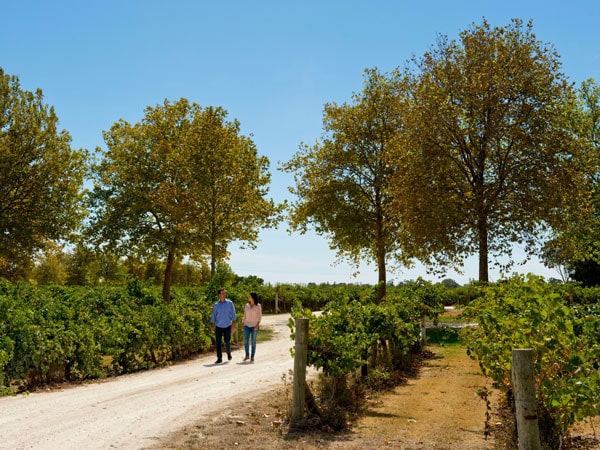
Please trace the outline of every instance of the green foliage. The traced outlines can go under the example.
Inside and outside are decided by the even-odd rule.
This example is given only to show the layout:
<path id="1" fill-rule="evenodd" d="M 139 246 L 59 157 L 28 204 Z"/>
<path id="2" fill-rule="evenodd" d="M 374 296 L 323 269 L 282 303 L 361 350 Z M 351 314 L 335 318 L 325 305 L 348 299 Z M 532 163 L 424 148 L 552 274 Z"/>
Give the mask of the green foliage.
<path id="1" fill-rule="evenodd" d="M 450 278 L 445 278 L 447 279 L 442 280 L 441 284 L 448 288 L 457 288 L 461 285 L 454 280 Z"/>
<path id="2" fill-rule="evenodd" d="M 67 304 L 67 297 L 60 287 L 51 287 L 42 290 L 25 284 L 13 286 L 5 285 L 0 300 L 9 307 L 2 308 L 1 318 L 5 325 L 6 337 L 13 342 L 12 357 L 4 367 L 5 381 L 21 380 L 28 379 L 33 383 L 45 382 L 68 378 L 69 372 L 74 366 L 78 366 L 82 361 L 77 361 L 78 357 L 86 358 L 86 338 L 87 324 L 82 322 L 77 308 Z M 80 335 L 76 334 L 78 330 L 84 333 Z"/>
<path id="3" fill-rule="evenodd" d="M 332 428 L 338 430 L 346 428 L 348 416 L 357 410 L 362 393 L 367 389 L 389 383 L 392 378 L 392 370 L 405 369 L 411 354 L 420 347 L 420 321 L 423 314 L 432 308 L 422 300 L 434 300 L 426 293 L 428 285 L 414 286 L 404 288 L 404 295 L 387 295 L 381 302 L 377 302 L 377 286 L 359 290 L 352 290 L 345 287 L 330 291 L 329 301 L 317 315 L 296 300 L 289 325 L 295 340 L 295 318 L 310 318 L 307 356 L 308 364 L 323 371 L 318 383 L 318 394 L 323 423 Z M 350 384 L 349 379 L 360 367 L 363 377 Z M 368 374 L 364 369 L 369 367 Z"/>
<path id="4" fill-rule="evenodd" d="M 406 355 L 420 339 L 420 317 L 425 307 L 418 299 L 405 297 L 387 298 L 378 305 L 368 298 L 351 298 L 346 295 L 341 295 L 332 299 L 317 317 L 298 303 L 292 312 L 293 317 L 311 317 L 310 326 L 308 356 L 308 364 L 320 369 L 327 375 L 335 377 L 346 376 L 365 364 L 371 347 L 380 340 L 388 342 L 394 356 Z M 293 330 L 294 324 L 290 321 L 290 326 Z"/>
<path id="5" fill-rule="evenodd" d="M 469 284 L 447 291 L 445 297 L 448 301 L 447 305 L 459 305 L 466 306 L 472 301 L 484 295 L 485 288 L 487 285 L 486 283 L 474 282 L 469 283 Z"/>
<path id="6" fill-rule="evenodd" d="M 579 304 L 580 305 L 600 305 L 600 287 L 585 287 L 578 283 L 563 283 L 565 284 L 560 284 L 554 287 L 555 290 L 561 294 L 561 295 L 569 305 Z"/>
<path id="7" fill-rule="evenodd" d="M 403 115 L 404 125 L 391 156 L 391 163 L 398 165 L 389 187 L 395 197 L 394 210 L 408 237 L 405 247 L 427 264 L 460 267 L 467 256 L 479 253 L 479 280 L 488 282 L 488 261 L 509 257 L 516 241 L 532 254 L 537 254 L 540 241 L 550 229 L 558 230 L 575 221 L 587 210 L 590 186 L 587 168 L 590 148 L 574 131 L 568 119 L 575 95 L 570 82 L 560 70 L 560 62 L 555 50 L 537 39 L 529 22 L 526 26 L 517 18 L 505 27 L 493 27 L 485 20 L 461 32 L 457 41 L 441 37 L 436 46 L 413 61 L 415 65 L 398 74 L 398 80 L 409 84 L 408 94 L 403 98 Z M 509 263 L 502 270 L 507 271 Z"/>
<path id="8" fill-rule="evenodd" d="M 400 295 L 412 300 L 415 306 L 415 311 L 423 317 L 427 316 L 435 320 L 443 310 L 443 306 L 448 304 L 448 297 L 450 290 L 441 284 L 434 284 L 419 277 L 418 280 L 407 282 L 398 287 L 398 291 L 396 295 Z"/>
<path id="9" fill-rule="evenodd" d="M 336 249 L 339 256 L 347 258 L 357 264 L 364 258 L 376 263 L 381 285 L 379 300 L 385 295 L 386 271 L 386 260 L 390 257 L 402 262 L 408 261 L 398 243 L 398 235 L 402 230 L 397 220 L 391 220 L 389 213 L 393 201 L 387 187 L 395 166 L 387 156 L 393 146 L 395 135 L 403 125 L 396 107 L 398 100 L 393 82 L 389 77 L 374 69 L 365 71 L 363 92 L 353 95 L 351 104 L 338 105 L 334 103 L 325 105 L 323 122 L 326 135 L 322 142 L 311 147 L 304 145 L 282 169 L 294 174 L 296 186 L 290 190 L 299 198 L 290 209 L 291 227 L 304 232 L 312 225 L 317 233 L 329 236 L 331 248 Z"/>
<path id="10" fill-rule="evenodd" d="M 38 287 L 26 284 L 0 283 L 0 378 L 0 386 L 20 388 L 46 382 L 93 378 L 145 369 L 190 356 L 207 348 L 210 343 L 209 325 L 211 305 L 206 304 L 203 289 L 175 288 L 172 303 L 166 304 L 155 288 L 134 280 L 125 287 L 111 287 L 91 288 L 50 286 Z"/>
<path id="11" fill-rule="evenodd" d="M 358 302 L 351 302 L 346 298 L 332 301 L 319 317 L 315 317 L 310 324 L 308 363 L 318 369 L 322 369 L 326 375 L 335 376 L 345 375 L 352 372 L 366 362 L 362 357 L 373 342 L 377 339 L 377 335 L 369 335 L 365 325 L 362 321 L 366 316 L 364 305 Z"/>
<path id="12" fill-rule="evenodd" d="M 489 287 L 483 297 L 471 303 L 462 315 L 478 323 L 478 327 L 464 329 L 462 335 L 471 357 L 478 359 L 484 375 L 491 377 L 499 388 L 507 392 L 511 389 L 511 364 L 512 348 L 532 348 L 534 352 L 537 394 L 540 411 L 549 416 L 559 433 L 564 434 L 573 422 L 600 413 L 600 374 L 599 370 L 600 352 L 600 307 L 596 304 L 580 305 L 565 301 L 564 292 L 555 285 L 546 283 L 541 278 L 530 275 L 526 279 L 516 276 Z"/>
<path id="13" fill-rule="evenodd" d="M 592 207 L 587 209 L 588 214 L 575 220 L 570 217 L 563 218 L 568 227 L 555 235 L 546 245 L 543 256 L 545 262 L 548 266 L 556 268 L 563 272 L 563 281 L 569 278 L 582 282 L 586 285 L 596 285 L 600 284 L 598 265 L 600 258 L 600 162 L 598 150 L 600 150 L 600 86 L 594 79 L 589 79 L 582 82 L 577 94 L 577 100 L 572 107 L 570 118 L 572 129 L 592 151 L 588 159 L 585 163 L 585 168 L 591 181 L 593 190 L 590 201 Z"/>
<path id="14" fill-rule="evenodd" d="M 32 280 L 38 284 L 49 284 L 51 283 L 61 285 L 65 283 L 67 278 L 66 266 L 61 248 L 54 244 L 49 243 L 36 263 L 32 273 Z"/>
<path id="15" fill-rule="evenodd" d="M 445 325 L 440 326 L 428 329 L 426 333 L 427 339 L 427 344 L 441 344 L 439 345 L 460 344 L 459 335 L 459 330 L 455 328 L 451 328 Z"/>
<path id="16" fill-rule="evenodd" d="M 212 107 L 203 108 L 184 99 L 178 101 L 146 108 L 144 119 L 138 124 L 132 125 L 121 119 L 103 134 L 108 149 L 102 151 L 101 161 L 94 166 L 95 188 L 89 198 L 93 216 L 87 233 L 98 246 L 108 245 L 123 252 L 143 257 L 150 255 L 166 261 L 163 282 L 163 297 L 168 302 L 173 263 L 186 256 L 200 260 L 209 253 L 211 261 L 211 274 L 215 273 L 216 263 L 227 257 L 227 247 L 234 239 L 252 245 L 258 237 L 258 230 L 275 222 L 279 208 L 266 198 L 270 178 L 267 158 L 258 156 L 257 150 L 251 139 L 240 134 L 240 125 L 236 120 L 228 121 L 225 109 Z"/>
<path id="17" fill-rule="evenodd" d="M 52 107 L 45 105 L 42 92 L 39 88 L 35 93 L 22 90 L 17 77 L 8 75 L 0 67 L 0 212 L 0 275 L 12 279 L 25 278 L 28 264 L 37 250 L 43 249 L 49 240 L 68 239 L 79 226 L 83 215 L 81 200 L 83 180 L 86 169 L 86 151 L 74 150 L 70 147 L 71 136 L 64 130 L 58 130 L 58 119 Z"/>

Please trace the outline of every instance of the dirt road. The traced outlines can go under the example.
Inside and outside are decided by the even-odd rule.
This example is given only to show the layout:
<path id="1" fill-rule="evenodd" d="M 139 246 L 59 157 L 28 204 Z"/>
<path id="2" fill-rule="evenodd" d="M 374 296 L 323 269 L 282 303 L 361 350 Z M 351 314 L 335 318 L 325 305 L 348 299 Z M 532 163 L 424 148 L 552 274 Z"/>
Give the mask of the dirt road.
<path id="1" fill-rule="evenodd" d="M 214 353 L 174 366 L 59 390 L 0 398 L 0 449 L 6 449 L 128 449 L 138 449 L 151 446 L 163 436 L 193 422 L 201 420 L 241 399 L 267 392 L 275 385 L 281 383 L 282 376 L 294 367 L 289 349 L 293 346 L 287 325 L 289 315 L 264 316 L 262 324 L 274 331 L 274 339 L 258 344 L 255 363 L 242 363 L 243 350 L 233 351 L 233 360 L 216 366 Z"/>

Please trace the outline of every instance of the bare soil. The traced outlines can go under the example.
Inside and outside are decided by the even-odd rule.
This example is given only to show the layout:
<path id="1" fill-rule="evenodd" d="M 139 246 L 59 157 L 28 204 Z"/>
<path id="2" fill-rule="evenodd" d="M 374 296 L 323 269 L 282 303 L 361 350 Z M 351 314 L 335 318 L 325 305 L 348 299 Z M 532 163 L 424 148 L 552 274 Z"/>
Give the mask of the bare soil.
<path id="1" fill-rule="evenodd" d="M 152 447 L 166 436 L 189 424 L 200 423 L 208 418 L 217 417 L 222 411 L 235 408 L 282 385 L 282 378 L 294 366 L 289 350 L 293 346 L 287 324 L 289 314 L 263 316 L 263 333 L 272 335 L 272 339 L 259 344 L 255 362 L 243 362 L 244 353 L 239 344 L 234 346 L 232 360 L 215 365 L 215 353 L 201 355 L 188 361 L 157 369 L 76 385 L 52 386 L 12 397 L 0 397 L 0 449 L 36 449 L 85 450 L 114 448 L 131 450 Z"/>
<path id="2" fill-rule="evenodd" d="M 273 339 L 259 344 L 256 363 L 242 362 L 243 353 L 237 345 L 233 360 L 214 365 L 214 354 L 202 355 L 189 361 L 160 369 L 75 386 L 61 386 L 17 396 L 0 398 L 0 449 L 139 449 L 314 449 L 318 448 L 345 449 L 507 449 L 502 431 L 507 428 L 498 412 L 499 398 L 495 392 L 490 398 L 492 415 L 488 421 L 492 434 L 486 437 L 486 404 L 477 394 L 478 389 L 489 388 L 489 382 L 481 376 L 476 362 L 470 360 L 461 346 L 430 347 L 432 357 L 423 361 L 419 371 L 404 383 L 367 399 L 364 411 L 351 425 L 348 432 L 316 431 L 290 432 L 288 421 L 291 398 L 290 371 L 293 365 L 287 315 L 263 317 L 265 329 L 270 331 Z M 600 429 L 600 418 L 574 428 L 571 449 L 600 449 L 600 441 L 594 429 Z"/>
<path id="3" fill-rule="evenodd" d="M 348 432 L 338 433 L 323 431 L 290 432 L 288 425 L 289 408 L 291 403 L 291 386 L 283 384 L 266 395 L 241 401 L 233 407 L 225 409 L 208 420 L 197 422 L 165 437 L 154 449 L 299 449 L 310 450 L 319 448 L 340 449 L 375 449 L 392 448 L 408 450 L 451 449 L 461 450 L 510 449 L 515 447 L 507 441 L 507 429 L 511 425 L 504 422 L 498 406 L 502 403 L 497 391 L 491 389 L 489 381 L 482 376 L 477 363 L 468 357 L 463 347 L 457 345 L 429 347 L 433 356 L 424 362 L 417 375 L 409 378 L 407 382 L 368 400 L 365 411 L 352 425 Z M 599 425 L 600 419 L 596 418 L 590 423 L 576 425 L 569 449 L 600 449 L 600 437 L 595 434 L 593 424 Z M 484 397 L 478 395 L 482 391 L 488 391 L 489 409 Z"/>
<path id="4" fill-rule="evenodd" d="M 222 413 L 208 421 L 196 423 L 168 436 L 157 449 L 227 449 L 231 448 L 296 449 L 336 448 L 357 449 L 399 448 L 404 449 L 495 449 L 493 439 L 485 436 L 486 403 L 477 395 L 477 390 L 489 388 L 485 379 L 480 374 L 477 364 L 466 356 L 464 349 L 458 346 L 434 347 L 433 357 L 425 361 L 417 376 L 408 379 L 406 383 L 368 400 L 367 408 L 361 416 L 352 426 L 349 432 L 341 433 L 319 432 L 289 433 L 286 425 L 290 401 L 289 387 L 283 386 L 267 396 L 247 401 Z"/>

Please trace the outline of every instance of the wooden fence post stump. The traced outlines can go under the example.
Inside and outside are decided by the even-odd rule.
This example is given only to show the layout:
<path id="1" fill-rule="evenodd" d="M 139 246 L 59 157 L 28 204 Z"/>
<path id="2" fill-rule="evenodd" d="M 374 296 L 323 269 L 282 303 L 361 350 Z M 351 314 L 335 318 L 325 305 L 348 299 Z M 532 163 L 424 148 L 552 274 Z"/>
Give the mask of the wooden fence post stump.
<path id="1" fill-rule="evenodd" d="M 304 418 L 306 382 L 306 371 L 308 347 L 308 339 L 309 319 L 305 318 L 295 318 L 295 351 L 294 360 L 293 383 L 293 395 L 292 402 L 291 427 L 295 426 Z"/>
<path id="2" fill-rule="evenodd" d="M 515 411 L 517 422 L 518 450 L 538 450 L 541 448 L 538 424 L 536 395 L 535 386 L 535 378 L 533 353 L 533 349 L 513 349 L 512 354 L 512 369 L 511 373 L 515 405 Z"/>

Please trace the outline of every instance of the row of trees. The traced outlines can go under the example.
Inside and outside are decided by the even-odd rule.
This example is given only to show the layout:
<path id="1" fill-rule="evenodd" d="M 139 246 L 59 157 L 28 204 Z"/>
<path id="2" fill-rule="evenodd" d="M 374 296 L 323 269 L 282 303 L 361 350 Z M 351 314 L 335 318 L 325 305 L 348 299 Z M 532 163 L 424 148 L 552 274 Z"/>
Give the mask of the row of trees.
<path id="1" fill-rule="evenodd" d="M 59 246 L 49 245 L 37 256 L 35 265 L 29 275 L 29 280 L 35 284 L 42 285 L 49 284 L 79 286 L 89 286 L 125 284 L 131 278 L 157 285 L 162 284 L 164 272 L 164 262 L 157 257 L 151 257 L 143 260 L 132 254 L 123 259 L 115 253 L 94 251 L 79 244 L 69 251 Z M 211 278 L 210 269 L 206 263 L 190 261 L 177 261 L 172 268 L 172 285 L 195 286 L 206 284 Z"/>
<path id="2" fill-rule="evenodd" d="M 312 146 L 304 144 L 280 169 L 294 174 L 296 200 L 289 206 L 290 227 L 303 232 L 312 227 L 328 237 L 340 256 L 358 262 L 364 259 L 376 262 L 379 275 L 379 300 L 385 296 L 390 261 L 408 266 L 417 258 L 432 268 L 459 269 L 467 255 L 479 253 L 479 280 L 488 281 L 489 260 L 509 259 L 513 243 L 522 244 L 530 255 L 544 253 L 549 264 L 572 264 L 597 258 L 598 164 L 599 88 L 590 80 L 577 91 L 562 72 L 559 58 L 553 47 L 537 40 L 531 25 L 515 19 L 508 26 L 492 28 L 486 20 L 462 32 L 457 42 L 441 37 L 431 50 L 388 74 L 366 69 L 363 91 L 353 95 L 351 103 L 324 105 L 324 136 Z M 200 106 L 183 99 L 146 108 L 143 119 L 134 125 L 120 119 L 104 134 L 105 148 L 97 148 L 94 154 L 70 148 L 70 136 L 57 128 L 58 120 L 52 108 L 44 105 L 41 90 L 31 93 L 21 89 L 17 78 L 0 72 L 0 275 L 14 280 L 25 276 L 35 254 L 53 242 L 72 240 L 106 254 L 163 262 L 163 298 L 168 301 L 174 269 L 180 261 L 208 261 L 212 275 L 234 240 L 254 245 L 260 229 L 278 224 L 284 208 L 268 198 L 270 178 L 268 159 L 260 155 L 251 138 L 242 134 L 237 120 L 228 120 L 224 108 Z M 94 186 L 83 190 L 86 178 Z"/>
<path id="3" fill-rule="evenodd" d="M 85 246 L 95 250 L 96 274 L 102 274 L 102 264 L 115 269 L 115 259 L 129 258 L 130 274 L 137 275 L 135 267 L 141 260 L 147 270 L 156 259 L 162 261 L 163 297 L 168 302 L 173 275 L 183 260 L 192 261 L 187 268 L 201 268 L 209 261 L 211 276 L 215 272 L 217 264 L 227 257 L 227 249 L 232 241 L 246 242 L 252 247 L 261 228 L 275 224 L 279 220 L 281 207 L 267 198 L 270 179 L 268 159 L 259 155 L 253 140 L 241 133 L 239 121 L 227 119 L 227 111 L 218 107 L 201 107 L 184 99 L 146 108 L 144 119 L 133 125 L 121 119 L 103 134 L 106 148 L 97 148 L 93 157 L 85 150 L 71 149 L 69 133 L 57 129 L 58 120 L 52 108 L 44 105 L 41 89 L 34 93 L 21 90 L 17 77 L 6 75 L 0 68 L 0 276 L 15 280 L 28 278 L 35 256 L 45 252 L 45 262 L 51 261 L 58 241 L 78 242 L 69 259 L 85 268 L 90 258 Z M 86 178 L 93 185 L 91 189 L 83 189 Z"/>
<path id="4" fill-rule="evenodd" d="M 589 249 L 597 247 L 597 203 L 598 170 L 597 163 L 599 112 L 598 87 L 590 80 L 577 92 L 562 71 L 558 55 L 552 47 L 537 40 L 529 24 L 514 19 L 509 26 L 493 28 L 485 21 L 461 33 L 459 42 L 442 37 L 431 50 L 387 75 L 373 69 L 366 71 L 363 91 L 354 95 L 351 103 L 325 105 L 323 138 L 311 146 L 305 144 L 283 168 L 297 176 L 292 191 L 298 196 L 291 213 L 292 226 L 303 232 L 311 225 L 330 238 L 331 245 L 341 255 L 358 260 L 364 257 L 377 262 L 382 299 L 385 294 L 387 263 L 392 260 L 405 265 L 416 257 L 434 268 L 460 267 L 467 256 L 479 253 L 479 281 L 488 281 L 489 261 L 511 260 L 512 245 L 521 243 L 530 254 L 540 254 L 545 242 L 561 257 L 548 260 L 554 265 L 594 256 Z"/>

